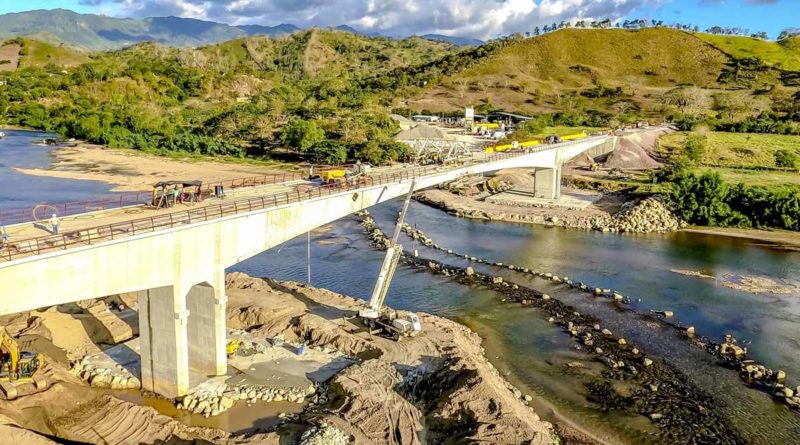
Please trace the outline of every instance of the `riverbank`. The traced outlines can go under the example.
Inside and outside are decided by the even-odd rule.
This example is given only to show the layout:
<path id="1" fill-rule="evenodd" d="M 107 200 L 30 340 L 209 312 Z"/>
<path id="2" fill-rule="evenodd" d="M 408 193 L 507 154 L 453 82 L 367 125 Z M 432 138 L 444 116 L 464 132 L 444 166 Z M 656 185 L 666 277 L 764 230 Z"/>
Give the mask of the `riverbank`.
<path id="1" fill-rule="evenodd" d="M 769 230 L 686 226 L 665 215 L 666 208 L 660 208 L 653 211 L 646 218 L 653 218 L 649 226 L 642 224 L 644 230 L 624 230 L 631 215 L 622 215 L 623 211 L 626 207 L 622 198 L 612 195 L 605 195 L 597 198 L 595 202 L 583 208 L 571 208 L 567 206 L 528 206 L 510 205 L 486 201 L 476 197 L 464 196 L 443 189 L 430 189 L 419 192 L 414 196 L 417 201 L 443 210 L 455 216 L 460 217 L 482 220 L 544 225 L 584 230 L 594 230 L 606 232 L 660 232 L 681 231 L 706 235 L 731 237 L 749 240 L 762 246 L 787 250 L 800 251 L 800 233 L 782 230 Z M 565 187 L 563 193 L 570 194 L 572 190 Z M 621 217 L 619 221 L 614 221 L 617 214 Z"/>
<path id="2" fill-rule="evenodd" d="M 100 181 L 114 186 L 112 191 L 117 192 L 149 190 L 154 183 L 165 180 L 202 180 L 206 182 L 213 182 L 272 174 L 285 173 L 287 166 L 279 163 L 254 163 L 214 161 L 209 157 L 198 158 L 189 155 L 178 157 L 159 156 L 129 149 L 113 149 L 98 145 L 79 142 L 71 142 L 52 150 L 53 163 L 47 168 L 16 168 L 15 170 L 24 174 L 57 178 Z"/>
<path id="3" fill-rule="evenodd" d="M 108 389 L 106 373 L 88 358 L 128 343 L 135 335 L 135 303 L 129 295 L 4 317 L 1 321 L 26 347 L 49 355 L 48 374 L 52 384 L 48 390 L 0 404 L 0 415 L 8 419 L 7 423 L 53 438 L 90 443 L 142 443 L 201 440 L 215 444 L 297 443 L 420 444 L 455 438 L 463 441 L 505 444 L 550 444 L 557 440 L 551 424 L 540 420 L 528 405 L 530 398 L 509 384 L 485 358 L 480 337 L 464 326 L 443 318 L 421 313 L 422 334 L 399 342 L 367 333 L 354 317 L 364 301 L 297 283 L 252 278 L 239 272 L 227 276 L 228 324 L 232 335 L 247 336 L 251 341 L 230 361 L 227 386 L 246 375 L 251 389 L 258 379 L 259 359 L 277 346 L 278 351 L 303 345 L 309 350 L 302 356 L 282 353 L 279 364 L 268 373 L 290 373 L 294 363 L 303 363 L 304 375 L 316 375 L 335 367 L 326 363 L 318 370 L 304 368 L 321 356 L 340 357 L 349 364 L 323 381 L 315 383 L 313 394 L 303 396 L 297 414 L 281 415 L 273 427 L 250 429 L 245 433 L 178 422 L 197 406 L 187 398 L 176 401 L 183 410 L 147 407 L 131 402 L 130 390 Z M 245 416 L 248 410 L 263 411 L 282 400 L 270 389 L 263 389 L 264 396 L 245 397 L 237 402 L 226 394 L 216 397 L 236 416 Z M 108 309 L 106 304 L 121 298 L 134 308 L 119 313 Z M 125 369 L 113 365 L 109 375 L 135 371 L 136 366 L 126 362 Z M 191 398 L 198 401 L 208 385 L 193 388 Z M 329 442 L 310 442 L 315 436 L 334 437 Z M 130 385 L 132 378 L 115 378 Z M 234 422 L 229 418 L 219 426 Z M 290 400 L 299 401 L 293 392 Z"/>
<path id="4" fill-rule="evenodd" d="M 606 367 L 606 371 L 597 374 L 586 386 L 588 400 L 610 410 L 637 412 L 658 427 L 659 433 L 652 438 L 652 443 L 745 443 L 717 406 L 711 394 L 692 384 L 681 371 L 662 358 L 649 355 L 646 345 L 639 345 L 616 335 L 603 325 L 603 320 L 590 315 L 579 313 L 576 308 L 546 294 L 496 275 L 491 275 L 470 266 L 465 268 L 410 254 L 405 252 L 401 258 L 404 264 L 432 274 L 443 276 L 465 285 L 488 287 L 502 296 L 504 301 L 514 302 L 526 307 L 539 308 L 549 319 L 549 323 L 558 326 L 575 339 L 575 350 L 584 351 Z M 601 296 L 607 296 L 620 303 L 626 300 L 624 296 L 610 290 L 591 289 L 583 283 L 575 283 L 568 278 L 499 263 L 495 265 L 525 274 L 541 275 L 559 283 Z M 362 225 L 375 247 L 384 249 L 389 239 L 376 225 L 369 215 L 363 215 Z M 462 256 L 478 263 L 487 263 L 483 260 L 446 251 L 449 255 Z M 582 369 L 584 364 L 566 365 Z M 432 244 L 433 249 L 442 249 L 438 245 Z"/>

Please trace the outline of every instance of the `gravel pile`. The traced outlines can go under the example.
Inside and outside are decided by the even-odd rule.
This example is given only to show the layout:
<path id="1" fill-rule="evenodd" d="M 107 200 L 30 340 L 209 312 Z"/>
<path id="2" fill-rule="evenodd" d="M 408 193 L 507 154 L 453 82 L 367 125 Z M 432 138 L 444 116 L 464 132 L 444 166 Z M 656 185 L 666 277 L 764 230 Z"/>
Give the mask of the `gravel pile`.
<path id="1" fill-rule="evenodd" d="M 300 445 L 346 445 L 350 442 L 349 438 L 346 434 L 335 427 L 323 424 L 319 427 L 313 427 L 302 434 Z"/>
<path id="2" fill-rule="evenodd" d="M 680 221 L 659 197 L 650 197 L 635 204 L 631 203 L 626 203 L 620 211 L 612 217 L 610 226 L 620 232 L 637 232 L 641 233 L 660 232 L 669 232 L 679 229 L 682 225 Z"/>
<path id="3" fill-rule="evenodd" d="M 620 211 L 613 215 L 600 215 L 584 216 L 568 215 L 561 218 L 554 216 L 546 218 L 546 223 L 566 227 L 607 232 L 654 233 L 664 233 L 678 230 L 685 225 L 668 207 L 659 196 L 654 196 L 638 202 L 627 202 Z"/>

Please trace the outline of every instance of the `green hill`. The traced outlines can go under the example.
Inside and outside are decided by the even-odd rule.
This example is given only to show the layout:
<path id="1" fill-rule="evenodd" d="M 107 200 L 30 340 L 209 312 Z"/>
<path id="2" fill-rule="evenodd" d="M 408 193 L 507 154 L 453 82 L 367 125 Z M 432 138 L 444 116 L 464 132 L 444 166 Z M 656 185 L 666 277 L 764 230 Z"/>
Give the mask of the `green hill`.
<path id="1" fill-rule="evenodd" d="M 366 74 L 378 74 L 397 68 L 402 68 L 431 62 L 456 49 L 453 44 L 416 37 L 397 39 L 356 35 L 343 31 L 311 29 L 280 38 L 254 37 L 233 40 L 200 48 L 199 52 L 204 56 L 202 66 L 230 69 L 253 69 L 261 71 L 280 71 L 298 76 L 323 77 L 328 78 L 341 76 L 356 77 Z"/>
<path id="2" fill-rule="evenodd" d="M 779 84 L 780 73 L 735 63 L 734 58 L 724 51 L 689 33 L 665 28 L 636 30 L 609 29 L 605 30 L 565 29 L 534 38 L 515 40 L 458 68 L 448 68 L 452 75 L 441 77 L 435 86 L 428 88 L 415 100 L 410 102 L 411 108 L 426 108 L 432 110 L 455 110 L 471 103 L 527 112 L 555 111 L 566 108 L 592 108 L 614 112 L 629 110 L 643 110 L 657 112 L 660 97 L 667 91 L 680 87 L 696 87 L 703 91 L 708 102 L 715 91 L 730 89 L 764 89 Z M 429 70 L 439 69 L 433 65 Z"/>
<path id="3" fill-rule="evenodd" d="M 740 59 L 756 58 L 773 67 L 791 71 L 800 71 L 800 35 L 777 42 L 773 42 L 749 37 L 716 35 L 699 33 L 695 35 L 733 57 Z"/>
<path id="4" fill-rule="evenodd" d="M 0 71 L 13 71 L 19 68 L 41 66 L 51 64 L 62 67 L 68 67 L 82 64 L 90 61 L 90 55 L 83 51 L 60 44 L 52 44 L 45 42 L 31 39 L 15 38 L 0 45 Z"/>
<path id="5" fill-rule="evenodd" d="M 22 68 L 0 74 L 7 86 L 0 90 L 1 119 L 11 124 L 57 131 L 65 135 L 113 146 L 207 154 L 264 155 L 273 147 L 287 146 L 304 150 L 325 141 L 325 151 L 341 153 L 341 143 L 352 156 L 374 160 L 395 149 L 388 143 L 396 128 L 388 113 L 440 110 L 458 113 L 469 103 L 484 111 L 502 109 L 527 113 L 562 112 L 567 118 L 542 117 L 541 126 L 566 125 L 610 126 L 643 118 L 662 119 L 672 116 L 690 128 L 697 121 L 721 131 L 791 134 L 800 133 L 797 121 L 800 114 L 800 73 L 773 69 L 763 63 L 737 57 L 692 34 L 659 27 L 640 31 L 568 29 L 529 39 L 519 38 L 493 41 L 482 46 L 465 49 L 417 37 L 401 39 L 362 36 L 343 31 L 313 29 L 275 38 L 260 36 L 235 39 L 196 48 L 178 48 L 148 41 L 118 50 L 87 54 L 62 46 L 21 39 L 22 46 L 7 46 L 0 54 L 17 54 Z M 11 60 L 0 69 L 12 68 Z"/>

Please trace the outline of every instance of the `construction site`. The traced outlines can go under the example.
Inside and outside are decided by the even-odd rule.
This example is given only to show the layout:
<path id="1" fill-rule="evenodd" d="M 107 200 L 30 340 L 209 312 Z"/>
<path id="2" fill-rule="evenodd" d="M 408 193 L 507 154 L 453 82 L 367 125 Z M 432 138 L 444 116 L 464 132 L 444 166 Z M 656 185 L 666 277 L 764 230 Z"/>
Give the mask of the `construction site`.
<path id="1" fill-rule="evenodd" d="M 396 118 L 403 129 L 395 138 L 411 148 L 410 164 L 377 167 L 364 163 L 342 166 L 311 166 L 298 172 L 213 180 L 158 180 L 149 192 L 122 194 L 119 199 L 79 204 L 39 204 L 29 212 L 3 211 L 0 215 L 11 238 L 4 243 L 5 260 L 13 264 L 27 257 L 53 254 L 176 228 L 263 208 L 293 206 L 354 190 L 353 201 L 360 197 L 358 191 L 394 181 L 409 181 L 394 193 L 404 199 L 392 235 L 381 245 L 386 251 L 369 299 L 364 301 L 298 283 L 257 278 L 236 272 L 224 277 L 224 336 L 213 339 L 224 356 L 222 371 L 212 374 L 189 363 L 187 386 L 162 386 L 156 365 L 159 315 L 155 291 L 125 292 L 19 312 L 1 317 L 3 354 L 1 419 L 6 433 L 30 443 L 197 443 L 298 443 L 302 444 L 391 443 L 440 443 L 448 438 L 497 443 L 550 443 L 556 433 L 552 424 L 540 419 L 530 405 L 533 398 L 508 383 L 484 357 L 479 336 L 455 322 L 421 312 L 399 311 L 384 304 L 404 250 L 399 240 L 411 199 L 422 186 L 416 180 L 490 162 L 557 150 L 563 145 L 587 142 L 577 156 L 557 157 L 554 168 L 509 168 L 487 174 L 459 174 L 416 198 L 452 210 L 453 202 L 436 204 L 437 192 L 471 201 L 492 219 L 492 209 L 538 209 L 587 212 L 600 205 L 598 196 L 565 186 L 561 164 L 573 174 L 597 175 L 618 167 L 637 168 L 650 159 L 637 131 L 615 135 L 578 132 L 519 141 L 500 141 L 521 122 L 519 115 L 495 116 L 496 122 L 474 121 L 474 111 L 467 109 L 466 118 L 452 124 Z M 209 316 L 192 296 L 196 286 L 190 291 L 186 315 Z M 207 341 L 196 335 L 191 323 L 188 328 L 189 354 Z M 308 234 L 308 282 L 312 282 L 310 230 Z M 581 432 L 557 428 L 581 444 Z M 325 226 L 312 231 L 324 234 Z"/>
<path id="2" fill-rule="evenodd" d="M 222 326 L 223 364 L 214 375 L 190 363 L 186 383 L 163 383 L 157 319 L 161 315 L 154 290 L 111 294 L 2 315 L 2 427 L 6 435 L 31 443 L 185 443 L 291 443 L 314 444 L 376 443 L 430 443 L 455 435 L 500 443 L 549 443 L 554 430 L 527 406 L 531 398 L 507 383 L 483 356 L 478 336 L 457 323 L 427 314 L 395 310 L 384 303 L 404 249 L 398 240 L 413 193 L 420 188 L 415 179 L 534 153 L 536 144 L 558 146 L 560 138 L 502 145 L 485 141 L 488 129 L 498 128 L 480 124 L 462 134 L 425 124 L 415 124 L 397 136 L 412 149 L 412 164 L 376 167 L 360 163 L 348 166 L 310 166 L 307 172 L 215 181 L 166 179 L 153 183 L 151 192 L 127 193 L 114 200 L 66 204 L 40 204 L 28 211 L 3 211 L 4 234 L 3 253 L 7 265 L 65 251 L 91 249 L 144 233 L 177 228 L 254 209 L 287 206 L 394 181 L 411 180 L 398 193 L 405 199 L 368 302 L 301 284 L 262 279 L 235 272 L 224 278 Z M 206 310 L 193 297 L 194 287 L 189 293 L 189 354 L 206 347 L 191 323 Z M 311 248 L 309 244 L 309 282 L 311 278 Z M 491 430 L 481 431 L 481 424 L 492 424 Z M 585 133 L 566 140 L 588 138 Z"/>

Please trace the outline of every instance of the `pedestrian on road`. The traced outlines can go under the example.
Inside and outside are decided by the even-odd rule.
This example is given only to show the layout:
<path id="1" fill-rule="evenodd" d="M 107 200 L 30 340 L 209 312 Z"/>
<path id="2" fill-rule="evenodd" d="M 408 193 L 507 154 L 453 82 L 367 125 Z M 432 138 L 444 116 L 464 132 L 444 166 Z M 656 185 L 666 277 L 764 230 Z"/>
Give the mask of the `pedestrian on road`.
<path id="1" fill-rule="evenodd" d="M 54 213 L 53 213 L 49 221 L 51 225 L 52 229 L 52 234 L 58 234 L 58 229 L 60 221 L 56 214 Z"/>

